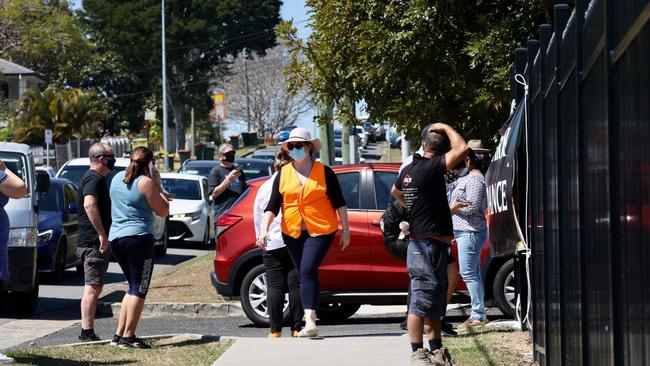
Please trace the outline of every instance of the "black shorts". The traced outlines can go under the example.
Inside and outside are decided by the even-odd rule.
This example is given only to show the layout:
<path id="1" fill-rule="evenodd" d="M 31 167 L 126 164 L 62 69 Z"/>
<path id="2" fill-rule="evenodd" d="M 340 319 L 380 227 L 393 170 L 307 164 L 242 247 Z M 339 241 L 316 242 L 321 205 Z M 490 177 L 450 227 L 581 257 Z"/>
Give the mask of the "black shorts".
<path id="1" fill-rule="evenodd" d="M 116 239 L 111 242 L 112 250 L 129 284 L 128 293 L 130 295 L 139 297 L 144 299 L 148 291 L 153 272 L 154 244 L 153 235 L 147 235 L 129 236 Z"/>
<path id="2" fill-rule="evenodd" d="M 410 240 L 407 255 L 407 267 L 410 280 L 411 297 L 408 306 L 408 312 L 419 317 L 439 320 L 438 319 L 446 314 L 446 295 L 448 283 L 447 274 L 447 244 L 434 240 Z"/>

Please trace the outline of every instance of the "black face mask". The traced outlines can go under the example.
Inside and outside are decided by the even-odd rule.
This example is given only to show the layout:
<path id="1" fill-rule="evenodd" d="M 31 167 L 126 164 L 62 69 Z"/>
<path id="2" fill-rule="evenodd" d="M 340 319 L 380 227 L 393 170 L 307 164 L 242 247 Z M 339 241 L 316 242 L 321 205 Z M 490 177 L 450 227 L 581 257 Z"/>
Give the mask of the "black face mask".
<path id="1" fill-rule="evenodd" d="M 115 167 L 116 161 L 116 159 L 112 158 L 114 159 L 106 159 L 106 163 L 104 164 L 108 169 L 112 171 Z"/>
<path id="2" fill-rule="evenodd" d="M 235 160 L 235 156 L 236 152 L 234 150 L 226 153 L 222 154 L 224 158 L 223 160 L 227 161 L 228 162 L 233 163 Z"/>

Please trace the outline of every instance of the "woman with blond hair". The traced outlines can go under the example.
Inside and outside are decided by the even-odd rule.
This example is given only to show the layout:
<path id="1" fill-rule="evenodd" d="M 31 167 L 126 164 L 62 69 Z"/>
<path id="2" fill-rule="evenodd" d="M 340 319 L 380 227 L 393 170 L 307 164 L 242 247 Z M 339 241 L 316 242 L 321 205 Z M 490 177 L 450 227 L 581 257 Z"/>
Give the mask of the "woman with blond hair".
<path id="1" fill-rule="evenodd" d="M 284 242 L 300 277 L 300 297 L 305 313 L 305 327 L 298 333 L 299 337 L 318 337 L 318 329 L 316 325 L 316 309 L 319 303 L 320 292 L 318 270 L 328 251 L 338 230 L 339 218 L 343 229 L 340 238 L 341 251 L 350 244 L 350 236 L 347 207 L 337 178 L 332 169 L 315 160 L 313 155 L 320 150 L 320 141 L 303 128 L 295 128 L 290 132 L 290 136 L 282 145 L 282 149 L 293 159 L 292 163 L 286 165 L 279 171 L 274 179 L 270 198 L 262 222 L 257 242 L 258 246 L 265 247 L 270 238 L 268 228 L 276 216 L 282 211 L 281 229 Z"/>
<path id="2" fill-rule="evenodd" d="M 123 299 L 120 311 L 117 330 L 110 344 L 125 348 L 151 348 L 146 343 L 136 337 L 135 331 L 143 309 L 153 270 L 154 247 L 153 232 L 154 214 L 165 217 L 169 214 L 169 197 L 162 191 L 160 177 L 153 164 L 153 152 L 145 147 L 136 147 L 132 153 L 130 164 L 125 171 L 117 173 L 113 179 L 110 188 L 112 220 L 109 236 L 113 253 L 126 277 L 129 285 L 128 290 Z"/>

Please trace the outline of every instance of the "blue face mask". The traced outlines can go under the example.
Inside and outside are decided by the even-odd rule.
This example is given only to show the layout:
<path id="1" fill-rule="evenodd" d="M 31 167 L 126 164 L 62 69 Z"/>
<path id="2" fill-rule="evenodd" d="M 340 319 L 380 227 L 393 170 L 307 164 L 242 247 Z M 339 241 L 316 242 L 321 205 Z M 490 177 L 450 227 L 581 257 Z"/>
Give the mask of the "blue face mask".
<path id="1" fill-rule="evenodd" d="M 303 160 L 306 156 L 306 153 L 303 146 L 303 148 L 298 149 L 298 148 L 291 149 L 289 153 L 291 157 L 295 160 L 299 161 Z"/>
<path id="2" fill-rule="evenodd" d="M 468 175 L 469 171 L 470 170 L 466 167 L 465 167 L 462 172 L 458 174 L 458 177 L 463 177 L 467 175 Z"/>

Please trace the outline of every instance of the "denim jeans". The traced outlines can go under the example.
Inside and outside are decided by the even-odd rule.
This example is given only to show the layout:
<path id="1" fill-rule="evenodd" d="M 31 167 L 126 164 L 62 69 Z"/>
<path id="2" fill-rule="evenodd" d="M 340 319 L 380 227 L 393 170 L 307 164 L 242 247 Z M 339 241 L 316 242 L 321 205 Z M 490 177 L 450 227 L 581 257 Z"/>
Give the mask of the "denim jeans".
<path id="1" fill-rule="evenodd" d="M 484 296 L 484 286 L 481 274 L 480 259 L 480 253 L 487 236 L 487 230 L 478 232 L 454 231 L 454 235 L 458 246 L 458 261 L 460 269 L 460 273 L 470 293 L 472 311 L 469 320 L 479 320 L 487 318 L 485 307 Z"/>

